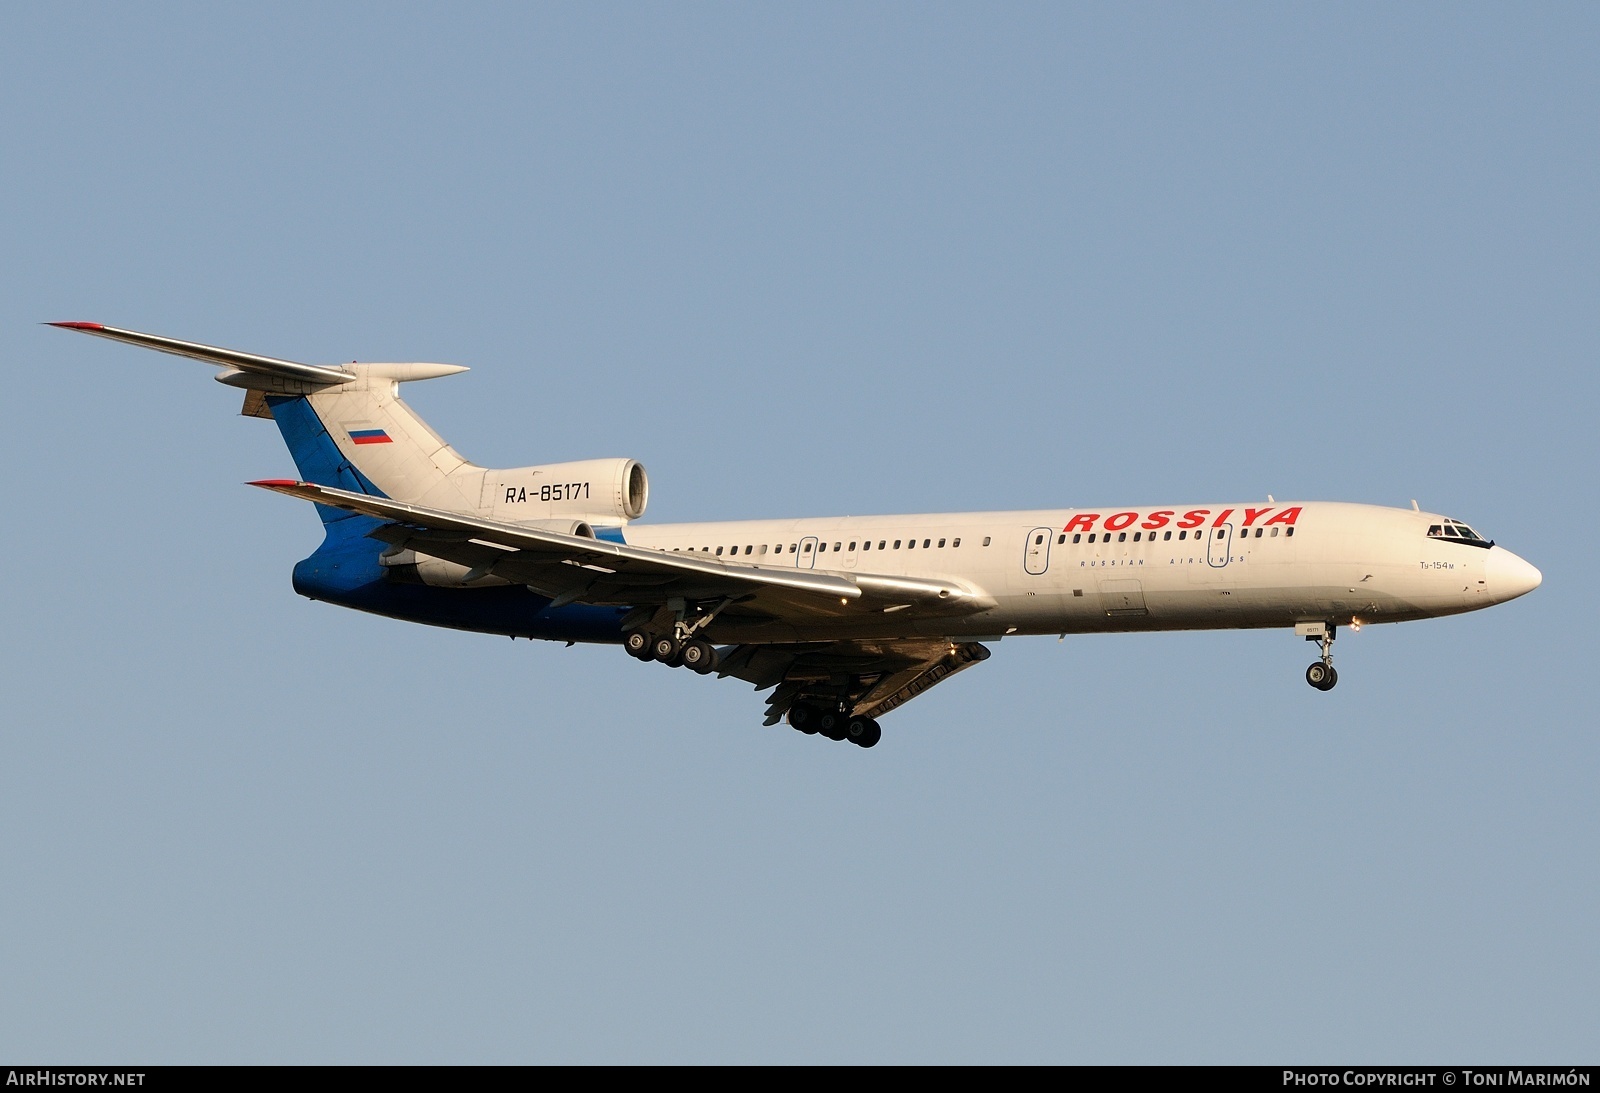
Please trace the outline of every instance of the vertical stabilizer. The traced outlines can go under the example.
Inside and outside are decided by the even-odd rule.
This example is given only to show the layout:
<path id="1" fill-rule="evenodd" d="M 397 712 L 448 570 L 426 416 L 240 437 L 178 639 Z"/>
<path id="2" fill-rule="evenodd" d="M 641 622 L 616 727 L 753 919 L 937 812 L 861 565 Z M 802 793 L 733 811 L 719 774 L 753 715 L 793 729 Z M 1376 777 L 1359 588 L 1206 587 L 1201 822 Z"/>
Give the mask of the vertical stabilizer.
<path id="1" fill-rule="evenodd" d="M 480 503 L 484 470 L 463 458 L 398 396 L 398 383 L 464 371 L 460 366 L 413 364 L 351 364 L 342 367 L 355 376 L 350 382 L 308 394 L 300 400 L 321 426 L 322 434 L 338 453 L 341 473 L 357 473 L 366 484 L 361 491 L 413 503 L 457 511 L 476 511 Z M 291 440 L 288 425 L 279 421 L 289 447 L 309 443 L 309 423 Z M 335 484 L 334 480 L 306 476 L 306 480 Z M 276 417 L 279 409 L 278 401 L 269 399 Z M 319 466 L 328 462 L 319 457 Z"/>

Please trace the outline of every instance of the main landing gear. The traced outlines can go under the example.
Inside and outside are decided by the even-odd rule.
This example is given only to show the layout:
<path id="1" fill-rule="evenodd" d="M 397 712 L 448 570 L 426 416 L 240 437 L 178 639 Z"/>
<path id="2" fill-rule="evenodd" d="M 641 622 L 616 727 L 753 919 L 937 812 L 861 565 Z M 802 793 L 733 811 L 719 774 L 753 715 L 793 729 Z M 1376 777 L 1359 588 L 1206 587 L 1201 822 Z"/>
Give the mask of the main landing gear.
<path id="1" fill-rule="evenodd" d="M 1319 642 L 1321 649 L 1321 658 L 1306 669 L 1306 679 L 1309 685 L 1323 691 L 1331 690 L 1337 683 L 1338 675 L 1332 663 L 1331 649 L 1336 635 L 1336 625 L 1320 624 L 1302 624 L 1297 627 L 1297 633 L 1303 633 L 1308 641 Z"/>
<path id="2" fill-rule="evenodd" d="M 695 638 L 681 639 L 674 635 L 652 635 L 642 630 L 632 630 L 625 635 L 623 646 L 629 655 L 642 661 L 658 661 L 671 667 L 686 667 L 699 674 L 710 674 L 716 670 L 719 658 L 715 647 L 703 640 Z"/>
<path id="3" fill-rule="evenodd" d="M 643 661 L 655 660 L 672 667 L 686 667 L 699 674 L 710 674 L 717 670 L 719 657 L 714 646 L 696 635 L 732 602 L 732 598 L 722 600 L 709 610 L 698 604 L 692 606 L 679 598 L 668 602 L 665 610 L 671 614 L 657 613 L 656 626 L 671 626 L 664 632 L 641 627 L 628 630 L 624 636 L 624 647 L 630 656 Z"/>
<path id="4" fill-rule="evenodd" d="M 836 741 L 848 740 L 863 748 L 871 748 L 881 740 L 881 729 L 876 721 L 869 717 L 848 714 L 843 707 L 831 707 L 808 702 L 795 702 L 788 710 L 787 719 L 791 727 L 809 735 L 821 735 Z"/>
<path id="5" fill-rule="evenodd" d="M 858 677 L 843 675 L 784 682 L 769 698 L 768 725 L 774 724 L 784 715 L 792 727 L 809 735 L 820 735 L 836 741 L 848 740 L 862 748 L 870 748 L 879 743 L 883 732 L 875 719 L 851 712 L 864 690 Z M 711 606 L 674 598 L 652 613 L 642 610 L 626 619 L 623 646 L 628 655 L 642 661 L 656 661 L 672 667 L 685 667 L 703 676 L 718 671 L 720 657 L 715 647 L 697 635 L 734 601 L 729 597 Z"/>

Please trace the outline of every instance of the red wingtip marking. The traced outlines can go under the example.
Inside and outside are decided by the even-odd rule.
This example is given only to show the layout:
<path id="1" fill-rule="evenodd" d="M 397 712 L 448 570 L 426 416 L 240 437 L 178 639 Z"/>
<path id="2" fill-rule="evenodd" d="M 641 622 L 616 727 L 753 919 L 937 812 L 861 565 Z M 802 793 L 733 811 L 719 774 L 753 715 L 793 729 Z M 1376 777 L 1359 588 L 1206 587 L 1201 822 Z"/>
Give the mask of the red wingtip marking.
<path id="1" fill-rule="evenodd" d="M 294 487 L 302 484 L 296 480 L 276 479 L 272 480 L 262 480 L 252 481 L 246 484 L 254 486 L 271 489 L 285 487 Z"/>
<path id="2" fill-rule="evenodd" d="M 88 322 L 51 322 L 44 325 L 50 325 L 54 327 L 85 330 L 104 330 L 103 324 Z"/>

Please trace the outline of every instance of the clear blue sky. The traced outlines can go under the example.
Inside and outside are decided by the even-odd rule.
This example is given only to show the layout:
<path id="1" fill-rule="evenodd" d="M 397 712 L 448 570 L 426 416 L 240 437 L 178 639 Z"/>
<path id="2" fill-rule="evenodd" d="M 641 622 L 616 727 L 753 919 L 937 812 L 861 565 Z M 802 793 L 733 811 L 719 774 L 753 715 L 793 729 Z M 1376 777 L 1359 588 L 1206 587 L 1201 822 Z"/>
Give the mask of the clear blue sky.
<path id="1" fill-rule="evenodd" d="M 14 5 L 0 39 L 0 331 L 7 568 L 0 639 L 0 1059 L 86 1062 L 970 1062 L 1593 1061 L 1600 1036 L 1594 652 L 1600 179 L 1600 10 L 1593 5 L 286 5 Z M 304 360 L 444 360 L 474 368 L 407 396 L 466 456 L 494 466 L 629 455 L 650 467 L 652 520 L 1288 498 L 1422 505 L 1467 520 L 1544 570 L 1533 596 L 1475 616 L 1369 629 L 1340 639 L 1337 691 L 1306 687 L 1311 646 L 1278 632 L 1002 641 L 992 660 L 889 717 L 872 753 L 761 725 L 759 694 L 632 660 L 616 648 L 565 648 L 419 628 L 300 600 L 288 573 L 321 537 L 309 508 L 240 484 L 292 471 L 279 440 L 203 367 L 35 325 L 88 319 Z"/>

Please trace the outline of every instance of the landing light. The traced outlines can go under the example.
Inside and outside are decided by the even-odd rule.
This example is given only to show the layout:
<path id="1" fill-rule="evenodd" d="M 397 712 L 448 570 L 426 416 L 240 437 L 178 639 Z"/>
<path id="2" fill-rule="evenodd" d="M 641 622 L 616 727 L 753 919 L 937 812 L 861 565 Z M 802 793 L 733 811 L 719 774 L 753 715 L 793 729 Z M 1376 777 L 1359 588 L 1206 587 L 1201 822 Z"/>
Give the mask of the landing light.
<path id="1" fill-rule="evenodd" d="M 1351 625 L 1352 632 L 1359 632 L 1361 628 L 1362 624 L 1361 620 L 1352 618 Z"/>

